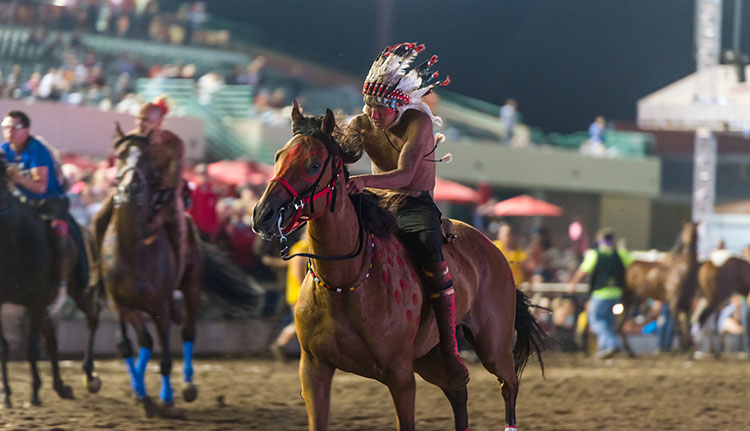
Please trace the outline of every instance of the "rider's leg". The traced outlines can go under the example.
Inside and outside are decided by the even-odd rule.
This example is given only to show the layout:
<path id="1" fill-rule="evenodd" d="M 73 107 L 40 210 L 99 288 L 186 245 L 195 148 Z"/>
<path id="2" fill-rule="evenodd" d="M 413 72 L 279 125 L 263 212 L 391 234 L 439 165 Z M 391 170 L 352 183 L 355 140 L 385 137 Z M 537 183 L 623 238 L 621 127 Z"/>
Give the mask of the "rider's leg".
<path id="1" fill-rule="evenodd" d="M 468 371 L 459 355 L 456 339 L 455 297 L 452 280 L 448 269 L 444 260 L 435 263 L 423 266 L 424 281 L 431 305 L 434 311 L 440 338 L 440 348 L 443 359 L 448 368 L 449 382 L 449 389 L 455 390 L 465 386 L 469 379 Z"/>
<path id="2" fill-rule="evenodd" d="M 184 271 L 186 257 L 187 225 L 186 216 L 184 210 L 184 204 L 182 198 L 175 199 L 174 208 L 174 212 L 165 217 L 165 227 L 169 241 L 175 253 L 179 276 L 181 277 Z"/>

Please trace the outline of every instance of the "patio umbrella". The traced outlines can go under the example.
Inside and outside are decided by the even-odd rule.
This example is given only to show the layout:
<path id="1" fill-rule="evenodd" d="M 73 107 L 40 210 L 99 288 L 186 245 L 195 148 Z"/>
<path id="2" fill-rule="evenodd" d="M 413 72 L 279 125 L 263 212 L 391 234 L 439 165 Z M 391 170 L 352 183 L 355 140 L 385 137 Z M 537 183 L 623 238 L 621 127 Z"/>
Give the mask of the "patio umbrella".
<path id="1" fill-rule="evenodd" d="M 492 214 L 499 216 L 558 216 L 562 215 L 562 208 L 560 207 L 532 197 L 528 195 L 521 195 L 496 203 L 493 208 Z"/>
<path id="2" fill-rule="evenodd" d="M 463 185 L 452 181 L 439 178 L 436 178 L 434 193 L 434 200 L 462 204 L 477 204 L 480 200 L 480 194 L 472 188 Z"/>
<path id="3" fill-rule="evenodd" d="M 224 160 L 209 164 L 207 170 L 210 177 L 216 181 L 237 186 L 249 185 L 261 185 L 266 184 L 273 175 L 273 167 L 265 164 L 250 160 L 243 160 Z"/>

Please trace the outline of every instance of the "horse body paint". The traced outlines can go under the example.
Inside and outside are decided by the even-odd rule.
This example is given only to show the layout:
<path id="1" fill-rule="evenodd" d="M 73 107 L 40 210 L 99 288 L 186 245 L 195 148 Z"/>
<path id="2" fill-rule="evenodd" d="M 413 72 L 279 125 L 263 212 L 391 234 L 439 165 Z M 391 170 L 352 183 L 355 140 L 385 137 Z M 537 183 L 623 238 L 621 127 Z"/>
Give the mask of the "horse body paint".
<path id="1" fill-rule="evenodd" d="M 277 154 L 274 177 L 256 206 L 254 213 L 254 230 L 269 237 L 291 225 L 293 196 L 317 196 L 329 186 L 336 199 L 322 198 L 315 202 L 313 212 L 307 204 L 302 209 L 302 219 L 307 219 L 311 254 L 352 257 L 336 261 L 313 258 L 312 263 L 315 279 L 310 271 L 304 281 L 294 312 L 302 351 L 300 365 L 302 393 L 307 409 L 310 430 L 328 430 L 331 379 L 336 368 L 378 380 L 389 388 L 395 405 L 400 430 L 414 430 L 415 372 L 442 389 L 453 408 L 455 430 L 468 430 L 467 388 L 449 389 L 447 375 L 438 346 L 438 334 L 431 308 L 425 304 L 421 283 L 408 253 L 393 234 L 368 240 L 370 233 L 360 231 L 358 210 L 346 194 L 345 181 L 340 162 L 351 162 L 333 139 L 334 119 L 329 110 L 323 118 L 302 117 L 296 104 L 291 115 L 296 134 Z M 500 252 L 485 236 L 466 224 L 454 221 L 457 240 L 443 248 L 456 288 L 456 315 L 485 367 L 499 378 L 505 403 L 506 426 L 515 427 L 515 406 L 520 372 L 541 333 L 529 311 L 526 297 L 516 290 L 508 263 Z M 513 341 L 516 328 L 519 340 L 514 348 Z M 311 187 L 310 177 L 316 178 Z"/>

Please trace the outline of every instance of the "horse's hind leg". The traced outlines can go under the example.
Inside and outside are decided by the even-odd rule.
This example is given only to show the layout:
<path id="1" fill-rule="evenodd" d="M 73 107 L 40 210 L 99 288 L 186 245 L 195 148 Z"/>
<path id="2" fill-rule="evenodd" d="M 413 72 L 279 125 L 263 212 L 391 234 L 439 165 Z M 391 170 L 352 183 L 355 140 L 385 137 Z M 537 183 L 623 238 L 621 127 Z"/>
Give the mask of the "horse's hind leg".
<path id="1" fill-rule="evenodd" d="M 197 276 L 197 270 L 195 266 L 189 266 L 186 271 L 182 284 L 182 290 L 184 295 L 186 310 L 186 320 L 182 330 L 183 350 L 183 375 L 184 381 L 182 389 L 183 399 L 187 402 L 193 402 L 197 397 L 197 389 L 193 382 L 193 368 L 192 364 L 194 343 L 196 335 L 196 328 L 195 324 L 200 304 L 200 281 Z"/>
<path id="2" fill-rule="evenodd" d="M 515 369 L 515 364 L 512 350 L 513 340 L 513 326 L 499 333 L 493 328 L 469 328 L 466 338 L 473 347 L 484 367 L 498 378 L 505 405 L 505 431 L 515 430 L 516 421 L 515 408 L 519 385 L 519 379 Z M 502 324 L 491 319 L 486 320 L 489 324 L 499 328 Z"/>
<path id="3" fill-rule="evenodd" d="M 331 382 L 334 372 L 333 368 L 320 362 L 310 358 L 303 350 L 300 361 L 300 372 L 301 392 L 308 414 L 308 423 L 310 431 L 327 431 L 328 427 L 328 419 L 330 407 L 330 394 Z"/>
<path id="4" fill-rule="evenodd" d="M 90 300 L 90 305 L 86 312 L 86 321 L 88 332 L 87 344 L 82 367 L 85 374 L 84 378 L 87 389 L 90 393 L 97 393 L 101 387 L 101 380 L 94 371 L 93 351 L 94 347 L 95 334 L 97 330 L 99 322 L 99 314 L 101 310 L 98 301 L 98 293 L 92 293 Z"/>
<path id="5" fill-rule="evenodd" d="M 53 388 L 62 399 L 73 399 L 73 391 L 71 387 L 67 385 L 65 385 L 60 375 L 58 360 L 58 348 L 55 327 L 51 318 L 45 313 L 43 317 L 42 326 L 42 333 L 45 341 L 45 345 L 51 365 L 53 377 Z"/>
<path id="6" fill-rule="evenodd" d="M 9 346 L 2 329 L 2 323 L 0 318 L 0 366 L 2 370 L 3 394 L 2 395 L 4 408 L 12 408 L 11 398 L 10 400 L 11 392 L 8 380 L 7 365 L 9 354 Z M 3 306 L 0 303 L 0 308 Z"/>
<path id="7" fill-rule="evenodd" d="M 468 430 L 468 420 L 467 403 L 468 393 L 466 387 L 453 391 L 448 390 L 448 378 L 441 354 L 438 346 L 436 346 L 426 355 L 415 360 L 414 366 L 417 373 L 428 382 L 440 387 L 450 403 L 453 411 L 455 430 L 460 431 Z"/>

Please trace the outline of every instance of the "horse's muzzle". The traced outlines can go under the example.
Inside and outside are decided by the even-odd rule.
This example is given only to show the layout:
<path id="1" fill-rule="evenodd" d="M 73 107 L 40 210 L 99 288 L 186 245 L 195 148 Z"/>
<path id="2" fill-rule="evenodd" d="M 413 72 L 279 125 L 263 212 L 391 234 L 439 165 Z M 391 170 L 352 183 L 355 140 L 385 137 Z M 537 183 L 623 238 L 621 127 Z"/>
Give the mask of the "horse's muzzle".
<path id="1" fill-rule="evenodd" d="M 255 206 L 253 212 L 253 231 L 264 236 L 269 237 L 278 234 L 277 227 L 279 215 L 279 211 L 271 205 L 269 205 L 267 201 L 259 201 Z"/>

